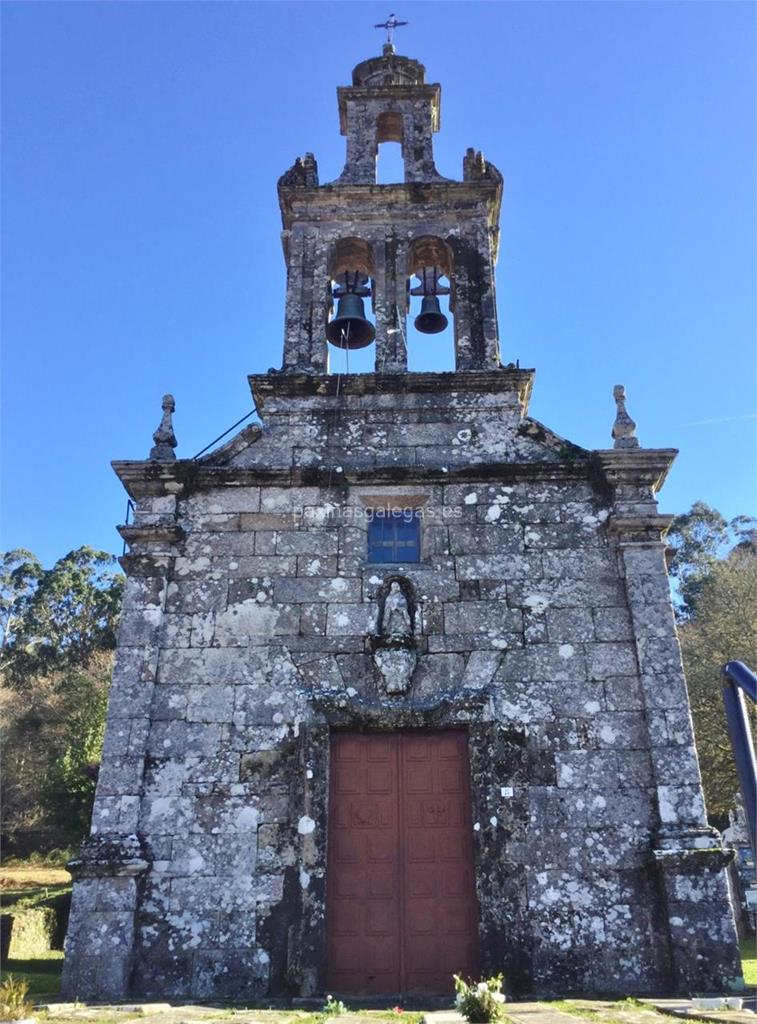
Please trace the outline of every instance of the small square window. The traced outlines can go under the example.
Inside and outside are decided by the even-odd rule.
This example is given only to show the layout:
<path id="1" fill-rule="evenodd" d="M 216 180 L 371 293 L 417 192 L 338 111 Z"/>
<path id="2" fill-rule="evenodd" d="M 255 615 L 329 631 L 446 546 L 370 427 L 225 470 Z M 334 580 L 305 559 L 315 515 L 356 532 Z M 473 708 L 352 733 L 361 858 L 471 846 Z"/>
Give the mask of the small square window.
<path id="1" fill-rule="evenodd" d="M 368 561 L 372 563 L 407 563 L 420 561 L 420 526 L 421 514 L 419 509 L 400 508 L 374 509 L 368 525 Z"/>

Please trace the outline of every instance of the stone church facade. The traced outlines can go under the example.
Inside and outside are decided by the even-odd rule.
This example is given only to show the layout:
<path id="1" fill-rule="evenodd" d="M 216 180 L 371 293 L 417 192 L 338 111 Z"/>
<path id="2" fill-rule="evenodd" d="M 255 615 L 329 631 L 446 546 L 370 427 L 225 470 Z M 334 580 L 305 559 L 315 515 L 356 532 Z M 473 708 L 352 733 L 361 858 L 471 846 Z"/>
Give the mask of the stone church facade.
<path id="1" fill-rule="evenodd" d="M 729 856 L 707 824 L 664 559 L 667 518 L 655 501 L 676 452 L 640 448 L 619 388 L 614 448 L 590 451 L 570 443 L 527 415 L 534 371 L 500 363 L 494 282 L 502 176 L 479 152 L 467 151 L 461 182 L 438 175 L 431 140 L 439 122 L 440 86 L 426 83 L 423 66 L 385 46 L 384 55 L 361 63 L 337 96 L 348 161 L 339 180 L 321 186 L 312 154 L 298 161 L 278 182 L 288 276 L 283 369 L 249 377 L 263 426 L 249 426 L 222 447 L 197 460 L 175 460 L 169 395 L 150 459 L 113 464 L 137 510 L 125 527 L 127 584 L 92 831 L 77 862 L 64 977 L 65 994 L 91 1000 L 132 997 L 249 999 L 271 995 L 448 993 L 453 970 L 478 976 L 503 970 L 511 993 L 687 992 L 738 986 L 741 972 L 724 868 Z M 438 328 L 436 297 L 449 293 L 456 371 L 408 373 L 406 345 L 410 284 Z M 329 374 L 327 333 L 342 348 L 375 338 L 376 373 Z M 401 142 L 406 180 L 392 185 L 375 184 L 375 153 L 381 141 Z M 367 300 L 375 322 L 366 326 L 358 314 Z"/>

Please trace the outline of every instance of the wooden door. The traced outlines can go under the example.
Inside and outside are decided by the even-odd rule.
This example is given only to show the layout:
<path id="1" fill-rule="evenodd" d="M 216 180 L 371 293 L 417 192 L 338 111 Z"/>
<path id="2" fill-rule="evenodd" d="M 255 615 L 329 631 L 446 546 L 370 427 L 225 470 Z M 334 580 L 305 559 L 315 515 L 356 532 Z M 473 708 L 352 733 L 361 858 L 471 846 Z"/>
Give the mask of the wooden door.
<path id="1" fill-rule="evenodd" d="M 476 911 L 469 789 L 467 735 L 459 731 L 333 734 L 332 745 L 327 883 L 328 987 L 344 994 L 452 993 L 452 973 L 477 973 Z"/>

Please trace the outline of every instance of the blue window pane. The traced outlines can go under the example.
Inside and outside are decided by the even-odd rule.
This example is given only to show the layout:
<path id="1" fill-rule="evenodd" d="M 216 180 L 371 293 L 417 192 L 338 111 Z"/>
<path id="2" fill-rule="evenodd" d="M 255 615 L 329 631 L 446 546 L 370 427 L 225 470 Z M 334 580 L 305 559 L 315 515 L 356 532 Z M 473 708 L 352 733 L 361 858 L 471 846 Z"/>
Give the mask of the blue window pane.
<path id="1" fill-rule="evenodd" d="M 368 561 L 375 563 L 420 562 L 420 510 L 398 509 L 396 510 L 378 510 L 369 523 L 368 534 Z"/>

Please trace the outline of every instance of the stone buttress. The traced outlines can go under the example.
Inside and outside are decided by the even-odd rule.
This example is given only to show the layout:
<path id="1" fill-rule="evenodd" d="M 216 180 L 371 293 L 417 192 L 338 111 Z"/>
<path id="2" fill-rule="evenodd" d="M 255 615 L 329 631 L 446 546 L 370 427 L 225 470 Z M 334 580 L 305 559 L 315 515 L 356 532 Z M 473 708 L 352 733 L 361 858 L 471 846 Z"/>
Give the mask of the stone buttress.
<path id="1" fill-rule="evenodd" d="M 288 275 L 283 370 L 249 377 L 261 421 L 202 459 L 174 459 L 169 395 L 150 460 L 113 463 L 136 508 L 134 523 L 123 527 L 127 583 L 92 830 L 77 863 L 63 984 L 67 998 L 111 1000 L 135 997 L 239 999 L 324 993 L 328 971 L 326 903 L 329 753 L 332 730 L 466 729 L 469 743 L 478 945 L 482 974 L 504 971 L 512 993 L 686 993 L 739 986 L 741 969 L 724 868 L 729 856 L 707 822 L 666 572 L 663 537 L 671 519 L 657 512 L 656 497 L 676 452 L 639 447 L 620 395 L 615 448 L 590 452 L 563 439 L 527 415 L 534 372 L 500 363 L 494 287 L 502 177 L 479 153 L 467 152 L 462 182 L 443 179 L 434 166 L 431 135 L 438 127 L 440 86 L 425 84 L 423 66 L 386 48 L 383 56 L 357 65 L 351 87 L 339 89 L 340 125 L 347 138 L 347 166 L 337 182 L 320 186 L 313 156 L 298 160 L 279 182 Z M 429 268 L 448 285 L 457 359 L 454 373 L 408 373 L 406 347 L 410 278 Z M 325 329 L 334 310 L 335 284 L 364 291 L 377 338 L 375 374 L 329 375 Z M 368 560 L 372 512 L 392 508 L 421 514 L 418 560 L 388 564 Z M 412 613 L 412 636 L 387 655 L 381 624 L 391 582 Z M 375 185 L 375 147 L 385 139 L 402 143 L 405 181 Z"/>

